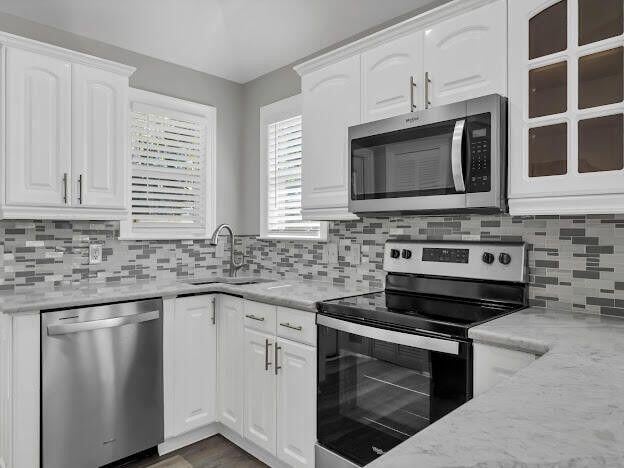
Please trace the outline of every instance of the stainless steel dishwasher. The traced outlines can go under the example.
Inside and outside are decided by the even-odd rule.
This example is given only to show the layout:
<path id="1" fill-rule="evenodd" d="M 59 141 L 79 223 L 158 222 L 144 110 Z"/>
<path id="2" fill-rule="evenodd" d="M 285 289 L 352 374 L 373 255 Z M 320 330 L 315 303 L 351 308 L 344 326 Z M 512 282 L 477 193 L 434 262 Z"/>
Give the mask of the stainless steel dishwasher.
<path id="1" fill-rule="evenodd" d="M 146 300 L 85 308 L 68 309 L 46 312 L 41 315 L 42 365 L 41 436 L 43 468 L 89 468 L 103 465 L 155 446 L 163 441 L 162 305 L 162 299 Z"/>

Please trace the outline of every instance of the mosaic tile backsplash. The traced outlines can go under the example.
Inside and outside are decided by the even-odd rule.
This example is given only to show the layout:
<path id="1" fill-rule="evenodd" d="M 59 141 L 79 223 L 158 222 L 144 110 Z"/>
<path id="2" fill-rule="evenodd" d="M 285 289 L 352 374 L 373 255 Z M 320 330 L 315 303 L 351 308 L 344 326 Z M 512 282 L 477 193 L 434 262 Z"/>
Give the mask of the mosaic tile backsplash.
<path id="1" fill-rule="evenodd" d="M 352 286 L 383 287 L 385 273 L 382 269 L 383 245 L 387 239 L 405 238 L 439 240 L 487 240 L 524 241 L 529 244 L 530 300 L 533 306 L 624 316 L 624 215 L 512 217 L 504 215 L 455 215 L 442 217 L 423 217 L 365 218 L 361 220 L 330 223 L 328 243 L 263 240 L 253 236 L 236 237 L 236 247 L 247 255 L 247 273 L 273 275 L 289 279 L 314 279 Z M 218 249 L 204 241 L 120 241 L 118 222 L 0 221 L 0 289 L 18 289 L 65 284 L 79 281 L 128 282 L 145 279 L 172 280 L 227 271 L 228 247 Z M 98 265 L 88 265 L 88 246 L 90 242 L 103 243 L 103 262 Z"/>

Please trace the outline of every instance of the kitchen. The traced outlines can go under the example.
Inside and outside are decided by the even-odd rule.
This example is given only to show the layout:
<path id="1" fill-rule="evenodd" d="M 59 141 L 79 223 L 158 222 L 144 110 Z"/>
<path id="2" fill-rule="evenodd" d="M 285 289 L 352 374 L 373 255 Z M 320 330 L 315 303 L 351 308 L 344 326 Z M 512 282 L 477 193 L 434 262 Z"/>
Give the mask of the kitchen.
<path id="1" fill-rule="evenodd" d="M 149 8 L 144 0 L 123 8 L 73 1 L 0 1 L 0 46 L 2 62 L 0 216 L 0 468 L 123 466 L 372 466 L 624 466 L 623 334 L 624 324 L 624 8 L 623 0 L 505 0 L 399 1 L 382 6 L 373 1 L 305 2 L 171 3 Z"/>

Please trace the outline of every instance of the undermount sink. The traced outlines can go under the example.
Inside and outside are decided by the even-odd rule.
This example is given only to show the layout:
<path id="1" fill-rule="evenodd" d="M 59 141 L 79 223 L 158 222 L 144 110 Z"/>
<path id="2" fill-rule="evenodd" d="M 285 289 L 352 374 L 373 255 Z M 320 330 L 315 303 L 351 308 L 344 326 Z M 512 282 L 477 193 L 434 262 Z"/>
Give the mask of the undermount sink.
<path id="1" fill-rule="evenodd" d="M 195 285 L 202 285 L 220 283 L 224 284 L 239 285 L 246 285 L 262 283 L 271 282 L 275 280 L 265 278 L 247 277 L 212 277 L 214 278 L 205 279 L 189 280 L 188 283 Z"/>

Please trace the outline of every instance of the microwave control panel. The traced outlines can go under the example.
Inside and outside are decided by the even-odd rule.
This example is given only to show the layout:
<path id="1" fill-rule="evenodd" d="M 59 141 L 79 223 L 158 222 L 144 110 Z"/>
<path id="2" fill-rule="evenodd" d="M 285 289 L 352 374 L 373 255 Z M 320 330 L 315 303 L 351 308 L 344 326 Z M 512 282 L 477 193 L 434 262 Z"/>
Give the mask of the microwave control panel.
<path id="1" fill-rule="evenodd" d="M 489 192 L 491 189 L 491 149 L 490 126 L 490 114 L 483 114 L 485 115 L 472 116 L 467 119 L 467 140 L 469 159 L 468 157 L 469 165 L 467 179 L 467 192 L 471 193 L 484 192 Z"/>

